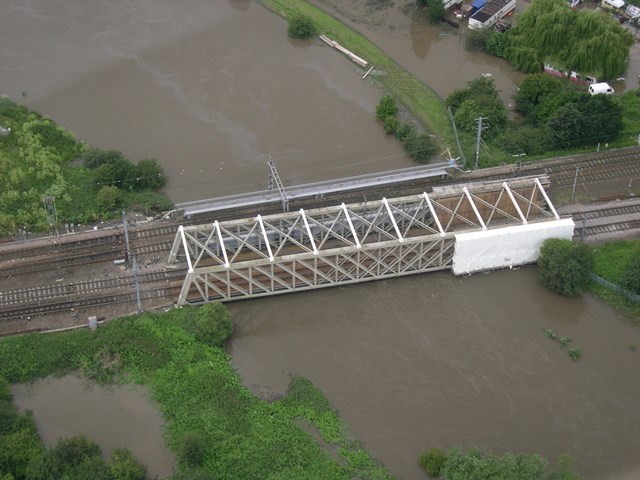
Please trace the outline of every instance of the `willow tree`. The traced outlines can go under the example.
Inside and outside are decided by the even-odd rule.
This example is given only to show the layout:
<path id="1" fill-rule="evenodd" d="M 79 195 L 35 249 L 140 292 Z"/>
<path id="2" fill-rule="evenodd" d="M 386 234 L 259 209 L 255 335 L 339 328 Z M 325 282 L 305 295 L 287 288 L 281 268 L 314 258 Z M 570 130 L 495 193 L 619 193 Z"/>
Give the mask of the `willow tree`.
<path id="1" fill-rule="evenodd" d="M 510 31 L 504 57 L 513 64 L 514 68 L 530 73 L 541 70 L 544 62 L 548 62 L 561 69 L 577 71 L 585 75 L 592 75 L 604 80 L 612 79 L 624 74 L 628 66 L 629 51 L 634 42 L 632 34 L 626 30 L 609 14 L 593 10 L 571 10 L 564 0 L 533 0 L 529 9 L 518 18 L 518 26 Z"/>

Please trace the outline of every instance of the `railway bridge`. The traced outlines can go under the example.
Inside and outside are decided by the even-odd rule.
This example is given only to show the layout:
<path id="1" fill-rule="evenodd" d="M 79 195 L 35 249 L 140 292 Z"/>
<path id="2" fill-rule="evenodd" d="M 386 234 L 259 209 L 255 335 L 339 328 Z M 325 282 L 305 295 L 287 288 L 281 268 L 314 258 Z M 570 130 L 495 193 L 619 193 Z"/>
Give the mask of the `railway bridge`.
<path id="1" fill-rule="evenodd" d="M 436 187 L 428 193 L 320 208 L 255 217 L 179 227 L 168 258 L 167 268 L 186 268 L 177 303 L 181 305 L 203 303 L 217 300 L 228 301 L 301 291 L 440 270 L 450 269 L 457 275 L 482 270 L 509 267 L 535 261 L 543 239 L 553 237 L 572 238 L 574 223 L 571 218 L 560 218 L 546 192 L 547 178 L 528 177 L 502 181 L 484 182 Z"/>

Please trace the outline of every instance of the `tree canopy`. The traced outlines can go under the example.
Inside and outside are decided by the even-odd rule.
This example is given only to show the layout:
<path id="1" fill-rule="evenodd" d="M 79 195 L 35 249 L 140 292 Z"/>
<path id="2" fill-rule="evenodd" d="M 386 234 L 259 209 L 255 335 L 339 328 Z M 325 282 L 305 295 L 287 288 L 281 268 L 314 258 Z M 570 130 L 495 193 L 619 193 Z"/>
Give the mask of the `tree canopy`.
<path id="1" fill-rule="evenodd" d="M 557 68 L 576 71 L 584 75 L 593 75 L 602 80 L 614 79 L 627 71 L 630 48 L 634 42 L 632 34 L 626 30 L 610 15 L 594 10 L 571 10 L 564 0 L 533 0 L 531 6 L 519 17 L 517 26 L 510 32 L 504 54 L 505 58 L 511 62 L 516 69 L 531 73 L 541 71 L 545 62 L 553 64 Z"/>
<path id="2" fill-rule="evenodd" d="M 538 265 L 540 280 L 547 289 L 568 296 L 578 296 L 583 292 L 589 283 L 594 260 L 590 247 L 582 243 L 577 244 L 565 239 L 552 238 L 545 240 L 540 250 L 540 256 L 538 260 Z"/>
<path id="3" fill-rule="evenodd" d="M 9 134 L 0 137 L 0 235 L 15 233 L 21 229 L 28 231 L 45 230 L 49 227 L 43 201 L 46 196 L 54 196 L 58 222 L 63 223 L 88 223 L 101 218 L 108 218 L 121 212 L 114 212 L 114 208 L 122 206 L 142 208 L 145 213 L 170 209 L 172 203 L 164 196 L 156 191 L 165 184 L 166 178 L 161 167 L 155 159 L 146 158 L 135 164 L 116 151 L 106 151 L 90 148 L 52 120 L 15 103 L 6 97 L 0 97 L 0 124 L 11 129 Z"/>
<path id="4" fill-rule="evenodd" d="M 484 118 L 485 131 L 482 137 L 489 138 L 494 137 L 506 128 L 508 119 L 506 109 L 499 96 L 493 78 L 480 77 L 469 82 L 467 87 L 455 90 L 446 98 L 446 104 L 454 109 L 454 119 L 459 129 L 473 134 L 476 130 L 476 119 L 481 116 Z"/>

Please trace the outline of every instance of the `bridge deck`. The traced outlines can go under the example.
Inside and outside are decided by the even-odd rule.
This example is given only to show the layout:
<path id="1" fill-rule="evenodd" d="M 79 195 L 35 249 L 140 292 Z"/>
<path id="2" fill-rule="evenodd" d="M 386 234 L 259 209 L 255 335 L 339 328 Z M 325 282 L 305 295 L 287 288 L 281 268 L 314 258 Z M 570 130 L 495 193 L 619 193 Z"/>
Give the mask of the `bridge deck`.
<path id="1" fill-rule="evenodd" d="M 485 232 L 479 239 L 489 265 L 517 264 L 517 258 L 529 258 L 539 245 L 532 245 L 531 234 L 536 231 L 533 244 L 546 235 L 574 228 L 571 220 L 558 225 L 559 219 L 539 179 L 526 178 L 472 185 L 457 185 L 436 192 L 329 207 L 204 224 L 178 228 L 167 266 L 186 266 L 187 272 L 178 301 L 179 304 L 247 298 L 353 283 L 450 268 L 459 265 L 460 271 L 472 271 L 477 261 L 463 263 L 455 260 L 459 233 Z M 500 251 L 490 258 L 486 249 Z M 548 226 L 532 225 L 550 221 Z"/>
<path id="2" fill-rule="evenodd" d="M 286 192 L 288 199 L 293 199 L 311 197 L 320 197 L 324 195 L 337 192 L 355 190 L 433 177 L 443 177 L 447 175 L 447 169 L 452 167 L 448 162 L 425 166 L 413 167 L 386 172 L 376 173 L 344 178 L 340 180 L 333 180 L 286 187 Z M 255 206 L 264 204 L 281 202 L 282 198 L 278 192 L 266 190 L 221 197 L 180 203 L 176 204 L 176 208 L 183 211 L 187 216 L 227 209 Z"/>

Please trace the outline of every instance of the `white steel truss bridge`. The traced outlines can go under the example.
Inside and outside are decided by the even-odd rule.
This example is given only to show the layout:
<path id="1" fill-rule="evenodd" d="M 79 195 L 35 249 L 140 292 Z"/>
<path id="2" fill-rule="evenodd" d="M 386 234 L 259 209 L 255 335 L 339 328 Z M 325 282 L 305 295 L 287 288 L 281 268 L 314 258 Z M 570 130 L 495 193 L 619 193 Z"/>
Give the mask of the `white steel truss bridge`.
<path id="1" fill-rule="evenodd" d="M 430 193 L 310 210 L 299 211 L 192 226 L 179 226 L 167 264 L 167 268 L 186 268 L 186 275 L 177 301 L 179 305 L 251 298 L 334 286 L 452 268 L 456 247 L 456 237 L 463 232 L 492 232 L 511 227 L 552 222 L 560 220 L 543 187 L 549 181 L 545 178 L 522 178 L 509 181 L 442 187 Z"/>

